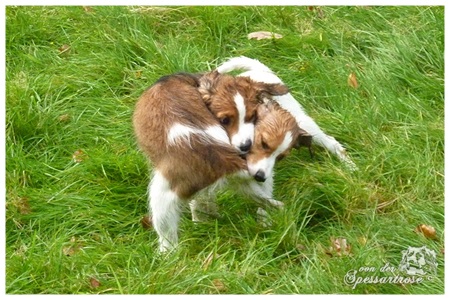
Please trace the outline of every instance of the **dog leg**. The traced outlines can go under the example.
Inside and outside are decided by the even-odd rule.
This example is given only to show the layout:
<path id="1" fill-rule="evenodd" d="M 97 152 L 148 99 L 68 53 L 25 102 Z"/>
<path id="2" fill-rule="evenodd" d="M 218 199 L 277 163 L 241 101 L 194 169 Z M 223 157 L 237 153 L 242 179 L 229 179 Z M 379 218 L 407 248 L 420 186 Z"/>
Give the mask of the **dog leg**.
<path id="1" fill-rule="evenodd" d="M 159 248 L 160 252 L 170 251 L 176 247 L 178 243 L 178 225 L 180 217 L 180 199 L 177 194 L 170 189 L 169 183 L 162 174 L 156 171 L 149 185 L 149 195 L 150 209 L 152 213 L 152 218 L 153 226 L 159 237 Z"/>
<path id="2" fill-rule="evenodd" d="M 257 210 L 257 219 L 258 223 L 265 227 L 272 227 L 272 222 L 269 213 L 264 209 L 275 207 L 281 209 L 284 207 L 284 203 L 273 199 L 273 177 L 271 176 L 263 183 L 258 183 L 253 180 L 249 181 L 242 187 L 242 191 L 251 197 L 255 201 L 259 204 L 265 208 L 259 207 Z"/>
<path id="3" fill-rule="evenodd" d="M 270 176 L 263 184 L 259 184 L 254 181 L 251 185 L 251 189 L 254 194 L 254 199 L 265 208 L 259 207 L 258 208 L 256 213 L 257 217 L 257 222 L 265 228 L 272 227 L 273 223 L 269 214 L 266 209 L 270 207 L 275 207 L 281 209 L 284 207 L 284 203 L 281 202 L 274 199 L 272 194 L 273 190 L 273 180 Z"/>
<path id="4" fill-rule="evenodd" d="M 339 158 L 351 171 L 357 170 L 357 167 L 347 154 L 345 148 L 333 137 L 326 134 L 322 132 L 321 133 L 314 135 L 312 140 L 314 144 L 316 144 L 326 149 L 333 154 Z"/>
<path id="5" fill-rule="evenodd" d="M 270 216 L 267 211 L 260 207 L 257 210 L 257 222 L 263 226 L 265 228 L 267 228 L 272 227 L 273 223 L 270 218 Z"/>
<path id="6" fill-rule="evenodd" d="M 195 199 L 191 200 L 189 204 L 191 210 L 192 218 L 192 222 L 204 222 L 211 218 L 216 218 L 220 217 L 218 211 L 218 207 L 216 201 L 216 197 L 215 192 L 209 189 L 205 189 L 207 190 L 202 191 L 196 195 Z"/>
<path id="7" fill-rule="evenodd" d="M 261 204 L 264 208 L 273 207 L 282 208 L 284 205 L 284 203 L 273 199 L 273 176 L 269 176 L 263 183 L 259 183 L 253 180 L 249 181 L 246 187 L 247 189 L 243 192 L 249 194 L 257 203 Z"/>
<path id="8" fill-rule="evenodd" d="M 355 164 L 346 153 L 345 149 L 335 138 L 324 133 L 314 120 L 309 116 L 306 113 L 300 103 L 296 101 L 290 93 L 289 94 L 273 97 L 280 105 L 282 107 L 291 113 L 295 118 L 300 128 L 301 128 L 308 132 L 312 137 L 312 141 L 313 143 L 326 149 L 334 155 L 337 156 L 351 171 L 358 170 Z"/>

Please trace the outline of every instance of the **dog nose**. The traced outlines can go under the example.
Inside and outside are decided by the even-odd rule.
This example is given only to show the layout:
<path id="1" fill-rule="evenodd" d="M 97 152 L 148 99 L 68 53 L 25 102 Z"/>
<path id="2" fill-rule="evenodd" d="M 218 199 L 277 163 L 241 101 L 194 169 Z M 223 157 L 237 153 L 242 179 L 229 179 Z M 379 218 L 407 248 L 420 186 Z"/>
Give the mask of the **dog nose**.
<path id="1" fill-rule="evenodd" d="M 258 170 L 254 176 L 255 180 L 259 182 L 264 182 L 266 179 L 264 171 L 260 170 Z"/>
<path id="2" fill-rule="evenodd" d="M 250 150 L 252 143 L 252 141 L 251 140 L 247 140 L 247 141 L 239 146 L 239 149 L 243 152 L 248 152 Z"/>

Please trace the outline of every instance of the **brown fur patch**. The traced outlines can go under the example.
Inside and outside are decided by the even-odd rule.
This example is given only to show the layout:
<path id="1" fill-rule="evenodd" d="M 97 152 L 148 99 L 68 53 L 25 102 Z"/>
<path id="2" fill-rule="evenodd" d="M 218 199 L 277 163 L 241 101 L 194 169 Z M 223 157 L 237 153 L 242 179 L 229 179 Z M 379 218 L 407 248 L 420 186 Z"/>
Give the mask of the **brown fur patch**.
<path id="1" fill-rule="evenodd" d="M 206 144 L 200 140 L 198 136 L 192 135 L 189 143 L 170 145 L 167 140 L 168 133 L 173 124 L 178 123 L 200 129 L 204 129 L 212 125 L 219 125 L 219 123 L 204 104 L 201 94 L 198 90 L 200 77 L 187 74 L 179 74 L 164 77 L 143 93 L 137 103 L 133 117 L 133 124 L 137 140 L 140 147 L 156 168 L 161 172 L 171 185 L 171 189 L 177 193 L 180 198 L 187 199 L 195 193 L 213 183 L 218 179 L 226 175 L 246 168 L 246 162 L 232 146 L 216 143 Z"/>
<path id="2" fill-rule="evenodd" d="M 217 71 L 213 71 L 204 75 L 200 80 L 200 85 L 199 90 L 208 108 L 213 114 L 222 124 L 227 131 L 229 137 L 233 136 L 239 129 L 239 117 L 238 112 L 235 106 L 234 97 L 238 93 L 243 97 L 246 110 L 246 114 L 244 120 L 247 122 L 254 122 L 256 114 L 257 107 L 262 103 L 264 99 L 272 96 L 285 94 L 289 91 L 286 86 L 279 84 L 269 84 L 253 81 L 247 77 L 234 77 L 226 75 L 221 76 Z"/>
<path id="3" fill-rule="evenodd" d="M 205 143 L 199 136 L 192 134 L 188 142 L 172 144 L 167 141 L 169 131 L 175 123 L 203 130 L 212 125 L 220 126 L 220 120 L 226 117 L 230 118 L 230 123 L 224 126 L 229 136 L 237 129 L 238 117 L 233 97 L 238 93 L 243 97 L 246 108 L 245 120 L 249 122 L 254 119 L 258 107 L 262 106 L 262 99 L 268 95 L 277 95 L 289 92 L 284 85 L 256 83 L 245 77 L 234 77 L 213 72 L 201 75 L 187 74 L 176 74 L 163 77 L 143 93 L 136 105 L 133 120 L 134 129 L 139 146 L 153 164 L 169 182 L 172 190 L 182 199 L 188 199 L 198 191 L 210 185 L 220 178 L 246 168 L 246 161 L 240 157 L 236 149 L 230 145 L 217 143 Z M 291 115 L 287 111 L 285 116 L 275 108 L 273 113 L 258 121 L 257 135 L 267 134 L 271 139 L 278 136 L 280 130 L 295 128 Z M 253 152 L 257 152 L 261 150 L 257 145 Z M 273 145 L 280 141 L 273 139 Z"/>
<path id="4" fill-rule="evenodd" d="M 247 157 L 247 161 L 250 163 L 254 163 L 262 159 L 271 155 L 283 142 L 287 132 L 291 132 L 292 136 L 292 141 L 288 148 L 282 153 L 278 155 L 278 160 L 288 155 L 292 148 L 301 145 L 311 144 L 311 136 L 304 130 L 299 127 L 294 117 L 287 111 L 281 107 L 278 103 L 272 101 L 267 104 L 263 104 L 258 107 L 257 114 L 258 121 L 255 126 L 255 132 L 254 143 L 250 152 Z"/>

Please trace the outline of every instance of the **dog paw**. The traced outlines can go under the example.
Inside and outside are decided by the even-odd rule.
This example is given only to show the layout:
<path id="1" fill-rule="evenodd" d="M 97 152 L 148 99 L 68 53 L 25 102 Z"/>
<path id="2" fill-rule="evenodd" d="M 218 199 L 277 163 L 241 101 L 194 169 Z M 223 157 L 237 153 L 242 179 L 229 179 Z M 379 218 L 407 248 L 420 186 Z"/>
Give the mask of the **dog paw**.
<path id="1" fill-rule="evenodd" d="M 353 172 L 358 170 L 358 168 L 348 155 L 346 149 L 342 148 L 336 151 L 338 157 L 345 165 L 349 170 Z"/>
<path id="2" fill-rule="evenodd" d="M 257 211 L 257 220 L 258 224 L 262 225 L 262 227 L 267 228 L 272 227 L 273 224 L 268 213 L 264 209 L 260 208 L 258 208 Z"/>
<path id="3" fill-rule="evenodd" d="M 269 202 L 272 206 L 277 208 L 282 209 L 284 207 L 284 203 L 280 201 L 272 199 L 270 199 Z"/>

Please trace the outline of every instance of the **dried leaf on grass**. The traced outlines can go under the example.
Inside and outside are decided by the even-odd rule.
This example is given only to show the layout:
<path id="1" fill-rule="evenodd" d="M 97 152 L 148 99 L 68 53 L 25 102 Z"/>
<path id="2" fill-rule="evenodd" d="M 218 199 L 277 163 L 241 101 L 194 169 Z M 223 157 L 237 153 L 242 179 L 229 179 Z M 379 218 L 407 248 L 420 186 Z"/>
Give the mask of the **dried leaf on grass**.
<path id="1" fill-rule="evenodd" d="M 325 15 L 323 11 L 320 6 L 308 6 L 308 10 L 310 11 L 314 11 L 316 12 L 316 16 L 320 19 L 323 19 Z"/>
<path id="2" fill-rule="evenodd" d="M 267 39 L 279 39 L 283 37 L 281 34 L 271 32 L 267 31 L 260 31 L 256 32 L 253 32 L 247 35 L 248 39 L 254 39 L 258 40 Z"/>
<path id="3" fill-rule="evenodd" d="M 87 156 L 81 149 L 79 149 L 75 151 L 72 156 L 72 160 L 76 163 L 79 163 L 85 160 L 86 160 Z"/>
<path id="4" fill-rule="evenodd" d="M 223 281 L 219 279 L 214 279 L 212 282 L 213 285 L 215 289 L 219 292 L 224 292 L 228 289 L 227 288 Z"/>
<path id="5" fill-rule="evenodd" d="M 202 264 L 202 268 L 205 270 L 207 270 L 214 260 L 219 257 L 219 255 L 213 252 L 210 252 L 206 259 L 204 260 Z"/>
<path id="6" fill-rule="evenodd" d="M 16 208 L 19 212 L 21 214 L 25 215 L 31 213 L 31 209 L 29 203 L 29 198 L 27 197 L 15 197 L 11 202 L 7 203 L 8 206 L 11 205 Z"/>
<path id="7" fill-rule="evenodd" d="M 93 277 L 92 276 L 89 280 L 91 288 L 95 289 L 99 288 L 101 284 L 100 281 Z"/>
<path id="8" fill-rule="evenodd" d="M 347 81 L 349 86 L 356 89 L 359 85 L 357 80 L 356 75 L 354 72 L 351 72 L 348 77 L 348 80 Z"/>
<path id="9" fill-rule="evenodd" d="M 417 226 L 414 231 L 418 233 L 422 233 L 426 238 L 433 239 L 437 239 L 436 231 L 434 227 L 430 225 L 421 224 Z"/>
<path id="10" fill-rule="evenodd" d="M 60 115 L 58 118 L 58 121 L 61 122 L 65 123 L 66 122 L 70 121 L 71 117 L 70 114 L 62 114 L 64 115 Z"/>
<path id="11" fill-rule="evenodd" d="M 63 247 L 63 254 L 67 256 L 72 256 L 76 254 L 80 249 L 80 247 L 78 246 L 65 246 L 67 247 Z"/>
<path id="12" fill-rule="evenodd" d="M 64 246 L 62 250 L 64 255 L 68 256 L 72 256 L 79 252 L 82 249 L 83 245 L 74 237 L 72 237 L 69 244 L 70 245 Z"/>
<path id="13" fill-rule="evenodd" d="M 93 8 L 90 6 L 83 6 L 83 10 L 87 13 L 89 13 L 93 12 Z"/>
<path id="14" fill-rule="evenodd" d="M 66 56 L 70 54 L 71 47 L 69 45 L 65 44 L 64 44 L 58 48 L 59 54 L 61 56 Z"/>
<path id="15" fill-rule="evenodd" d="M 330 237 L 331 246 L 329 248 L 325 253 L 331 256 L 337 256 L 339 257 L 343 256 L 347 256 L 351 254 L 351 245 L 347 243 L 346 239 L 342 237 L 334 238 L 336 237 Z"/>
<path id="16" fill-rule="evenodd" d="M 152 219 L 150 215 L 146 215 L 140 220 L 142 221 L 140 221 L 143 228 L 148 230 L 151 229 L 152 229 Z"/>

